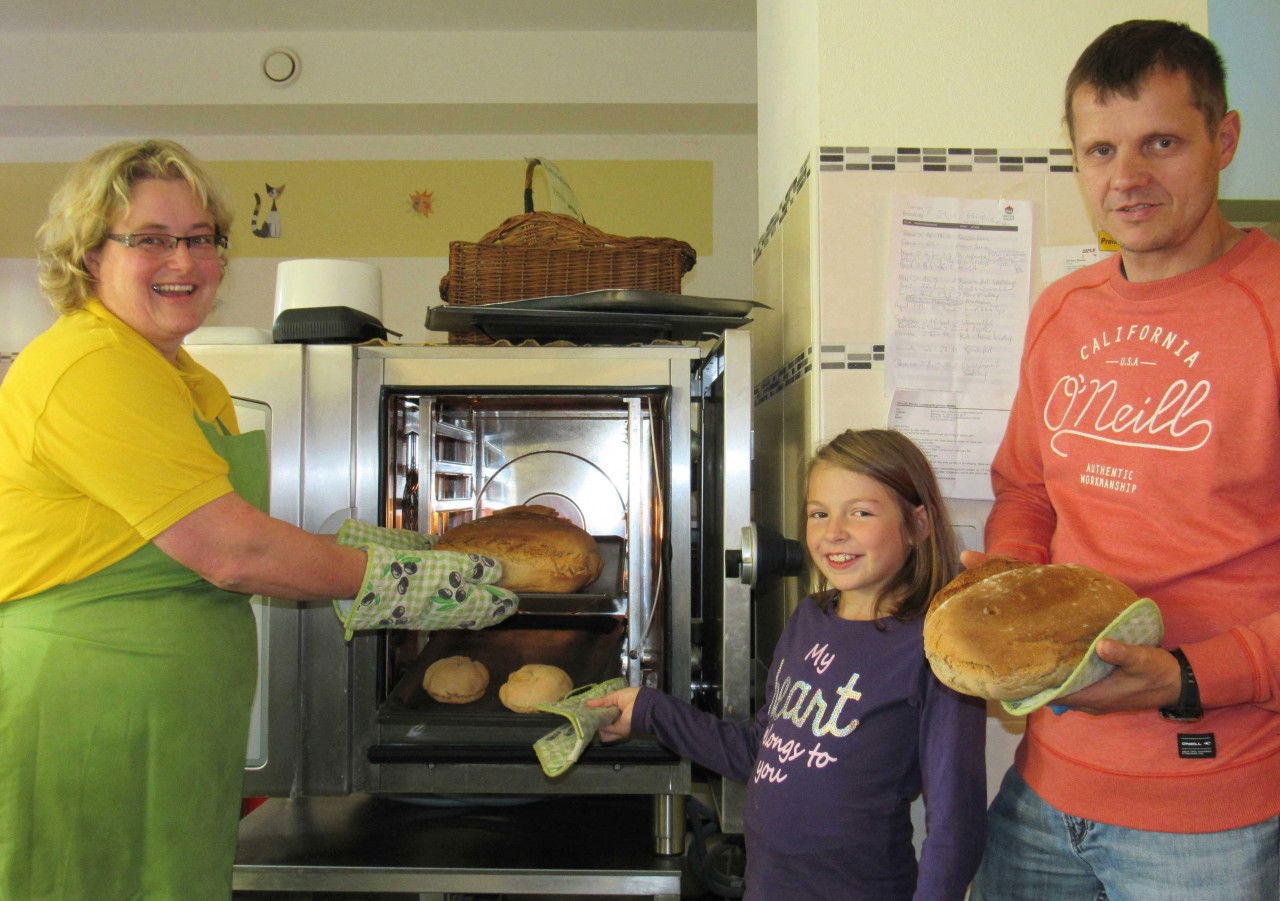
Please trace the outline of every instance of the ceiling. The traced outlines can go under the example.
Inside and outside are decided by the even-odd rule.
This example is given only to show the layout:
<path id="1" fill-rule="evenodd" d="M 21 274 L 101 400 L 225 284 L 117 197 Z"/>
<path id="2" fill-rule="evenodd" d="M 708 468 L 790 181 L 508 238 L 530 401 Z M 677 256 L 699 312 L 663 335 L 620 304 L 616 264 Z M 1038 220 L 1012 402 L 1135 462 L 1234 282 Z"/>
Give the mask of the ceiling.
<path id="1" fill-rule="evenodd" d="M 307 31 L 454 30 L 569 31 L 590 30 L 755 31 L 755 0 L 215 0 L 205 3 L 180 3 L 167 6 L 123 4 L 116 0 L 4 0 L 0 5 L 0 32 L 96 32 Z"/>
<path id="2" fill-rule="evenodd" d="M 756 0 L 219 0 L 163 6 L 122 3 L 118 0 L 0 0 L 0 36 L 66 34 L 70 35 L 223 34 L 290 32 L 453 32 L 697 31 L 754 34 L 756 24 Z M 396 104 L 380 103 L 195 105 L 133 104 L 70 105 L 33 103 L 0 107 L 0 138 L 153 133 L 196 134 L 508 134 L 513 133 L 600 134 L 755 133 L 754 103 L 578 103 Z"/>

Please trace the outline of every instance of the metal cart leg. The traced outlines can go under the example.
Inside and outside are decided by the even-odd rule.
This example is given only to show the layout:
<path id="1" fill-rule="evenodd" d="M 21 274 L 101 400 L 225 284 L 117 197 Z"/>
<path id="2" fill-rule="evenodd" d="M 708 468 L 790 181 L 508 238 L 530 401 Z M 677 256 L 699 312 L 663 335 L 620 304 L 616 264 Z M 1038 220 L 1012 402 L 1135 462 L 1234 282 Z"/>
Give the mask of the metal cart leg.
<path id="1" fill-rule="evenodd" d="M 663 794 L 654 796 L 654 818 L 655 854 L 667 856 L 678 856 L 684 853 L 686 836 L 685 819 L 686 797 L 682 795 Z"/>

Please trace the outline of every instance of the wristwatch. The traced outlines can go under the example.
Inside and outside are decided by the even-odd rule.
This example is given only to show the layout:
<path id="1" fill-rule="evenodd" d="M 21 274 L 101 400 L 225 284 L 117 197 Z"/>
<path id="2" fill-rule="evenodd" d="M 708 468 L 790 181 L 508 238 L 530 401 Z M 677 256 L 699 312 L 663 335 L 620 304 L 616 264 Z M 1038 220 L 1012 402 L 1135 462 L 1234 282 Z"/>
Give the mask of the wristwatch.
<path id="1" fill-rule="evenodd" d="M 1181 690 L 1178 701 L 1172 706 L 1160 708 L 1159 712 L 1162 717 L 1177 722 L 1194 722 L 1202 718 L 1204 714 L 1196 678 L 1189 662 L 1180 648 L 1170 651 L 1180 666 Z"/>

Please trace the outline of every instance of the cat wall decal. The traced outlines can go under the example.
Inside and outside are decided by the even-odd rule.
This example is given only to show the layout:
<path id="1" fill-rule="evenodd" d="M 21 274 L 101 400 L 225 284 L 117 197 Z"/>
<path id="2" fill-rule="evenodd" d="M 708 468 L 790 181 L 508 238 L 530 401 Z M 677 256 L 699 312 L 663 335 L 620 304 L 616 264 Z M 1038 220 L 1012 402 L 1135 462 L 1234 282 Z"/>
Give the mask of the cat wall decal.
<path id="1" fill-rule="evenodd" d="M 271 202 L 270 208 L 259 222 L 259 217 L 261 212 L 262 198 L 260 194 L 254 192 L 254 206 L 251 218 L 251 230 L 254 235 L 264 238 L 281 238 L 281 219 L 277 202 L 283 193 L 285 188 L 283 184 L 277 187 L 266 183 L 265 188 L 267 196 Z"/>

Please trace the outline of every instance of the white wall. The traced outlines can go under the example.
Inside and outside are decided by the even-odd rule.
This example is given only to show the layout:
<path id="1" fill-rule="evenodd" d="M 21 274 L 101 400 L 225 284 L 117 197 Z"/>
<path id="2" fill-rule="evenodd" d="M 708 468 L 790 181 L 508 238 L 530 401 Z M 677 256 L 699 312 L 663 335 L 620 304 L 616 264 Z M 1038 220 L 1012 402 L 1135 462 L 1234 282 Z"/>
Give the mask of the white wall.
<path id="1" fill-rule="evenodd" d="M 757 4 L 756 56 L 757 60 L 757 136 L 759 175 L 758 231 L 762 231 L 779 204 L 806 157 L 819 142 L 819 102 L 820 98 L 818 12 L 822 0 L 761 0 Z"/>
<path id="2" fill-rule="evenodd" d="M 899 0 L 893 3 L 855 0 L 781 0 L 757 5 L 757 53 L 761 64 L 758 105 L 760 173 L 759 220 L 762 226 L 771 218 L 809 151 L 816 145 L 1043 147 L 1067 146 L 1061 120 L 1063 82 L 1078 53 L 1105 27 L 1128 18 L 1170 18 L 1185 21 L 1198 30 L 1207 30 L 1207 0 L 1075 0 L 1069 3 L 995 0 L 979 3 L 945 3 L 934 0 Z M 797 81 L 785 91 L 775 91 L 768 82 L 773 72 L 789 68 Z"/>
<path id="3" fill-rule="evenodd" d="M 1263 199 L 1280 200 L 1280 167 L 1275 149 L 1280 145 L 1280 106 L 1275 101 L 1280 85 L 1280 55 L 1277 51 L 1275 35 L 1280 32 L 1280 4 L 1273 0 L 1209 0 L 1209 33 L 1223 55 L 1227 70 L 1229 102 L 1241 113 L 1243 126 L 1239 150 L 1231 166 L 1223 173 L 1220 184 L 1220 196 L 1231 199 Z"/>

